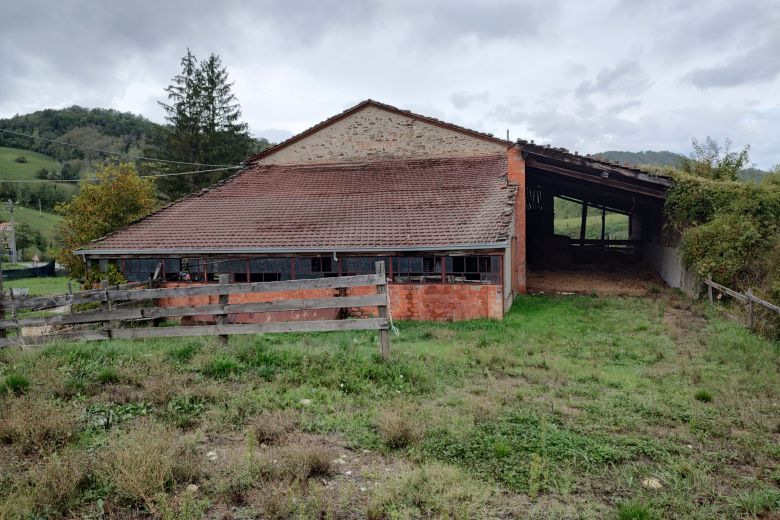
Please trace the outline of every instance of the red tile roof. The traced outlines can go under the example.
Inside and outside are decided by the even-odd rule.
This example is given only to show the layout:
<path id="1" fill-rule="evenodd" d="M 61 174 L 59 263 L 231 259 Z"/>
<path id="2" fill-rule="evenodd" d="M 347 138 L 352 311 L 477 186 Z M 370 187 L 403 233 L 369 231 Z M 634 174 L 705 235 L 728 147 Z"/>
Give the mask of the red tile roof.
<path id="1" fill-rule="evenodd" d="M 212 252 L 314 251 L 469 247 L 504 244 L 508 243 L 511 214 L 516 188 L 506 184 L 507 163 L 505 154 L 454 158 L 406 159 L 335 164 L 279 165 L 254 165 L 217 186 L 180 200 L 129 226 L 82 248 L 81 253 L 116 251 L 183 251 L 196 250 Z"/>

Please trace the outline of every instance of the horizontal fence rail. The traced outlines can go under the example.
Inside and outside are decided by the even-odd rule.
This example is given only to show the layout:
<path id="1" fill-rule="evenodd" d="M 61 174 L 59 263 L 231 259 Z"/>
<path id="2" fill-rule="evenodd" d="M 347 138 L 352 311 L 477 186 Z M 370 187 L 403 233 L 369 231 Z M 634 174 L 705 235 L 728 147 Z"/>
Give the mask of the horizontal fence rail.
<path id="1" fill-rule="evenodd" d="M 708 278 L 703 281 L 707 287 L 709 303 L 713 304 L 715 298 L 714 291 L 717 291 L 732 298 L 745 306 L 747 311 L 747 321 L 746 325 L 752 330 L 755 322 L 755 305 L 763 307 L 770 311 L 774 312 L 780 315 L 780 306 L 778 306 L 755 296 L 749 288 L 744 294 L 717 283 Z"/>
<path id="2" fill-rule="evenodd" d="M 360 330 L 375 330 L 379 331 L 380 353 L 384 358 L 389 355 L 389 319 L 384 262 L 376 262 L 376 274 L 315 279 L 229 284 L 227 276 L 222 275 L 218 284 L 171 287 L 153 287 L 154 281 L 108 286 L 105 281 L 102 288 L 44 297 L 17 297 L 5 293 L 0 300 L 0 346 L 37 345 L 56 339 L 74 341 L 216 335 L 226 342 L 229 335 L 240 334 Z M 274 321 L 263 323 L 229 323 L 229 315 L 350 308 L 377 308 L 377 318 Z M 283 299 L 259 302 L 229 303 L 229 296 L 312 290 L 331 289 L 338 290 L 338 296 Z M 163 318 L 210 317 L 216 324 L 162 327 L 158 326 Z M 163 299 L 217 297 L 219 303 L 173 306 L 170 301 L 163 303 Z M 64 308 L 66 312 L 45 316 L 24 316 L 28 312 Z M 374 294 L 347 295 L 347 288 L 374 287 Z M 34 327 L 50 329 L 38 335 L 21 335 L 24 329 Z M 73 305 L 100 304 L 99 308 L 92 307 L 81 312 L 69 312 Z M 9 336 L 9 331 L 19 332 L 18 336 Z"/>

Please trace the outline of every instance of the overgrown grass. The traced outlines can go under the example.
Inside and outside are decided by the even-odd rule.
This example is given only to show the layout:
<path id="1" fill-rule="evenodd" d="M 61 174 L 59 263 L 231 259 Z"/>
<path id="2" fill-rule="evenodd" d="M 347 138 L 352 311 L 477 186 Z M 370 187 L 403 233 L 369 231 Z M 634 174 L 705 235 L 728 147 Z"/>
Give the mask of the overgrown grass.
<path id="1" fill-rule="evenodd" d="M 375 334 L 368 332 L 269 335 L 231 338 L 228 347 L 208 338 L 54 345 L 35 351 L 0 350 L 0 517 L 96 516 L 98 508 L 110 517 L 197 518 L 201 517 L 326 518 L 726 518 L 777 514 L 780 478 L 779 347 L 714 316 L 704 315 L 672 293 L 661 292 L 652 299 L 520 297 L 504 321 L 479 320 L 448 324 L 400 323 L 401 335 L 393 339 L 391 360 L 380 359 Z"/>

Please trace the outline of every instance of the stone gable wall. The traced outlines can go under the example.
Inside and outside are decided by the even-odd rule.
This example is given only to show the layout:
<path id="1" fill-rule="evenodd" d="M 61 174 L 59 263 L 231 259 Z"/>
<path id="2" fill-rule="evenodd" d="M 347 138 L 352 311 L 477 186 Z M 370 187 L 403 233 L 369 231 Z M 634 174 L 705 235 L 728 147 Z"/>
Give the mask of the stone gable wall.
<path id="1" fill-rule="evenodd" d="M 450 156 L 464 156 L 504 152 L 507 148 L 503 144 L 492 142 L 371 106 L 367 107 L 327 127 L 260 160 L 260 164 L 275 164 L 331 162 L 385 158 L 416 158 Z"/>

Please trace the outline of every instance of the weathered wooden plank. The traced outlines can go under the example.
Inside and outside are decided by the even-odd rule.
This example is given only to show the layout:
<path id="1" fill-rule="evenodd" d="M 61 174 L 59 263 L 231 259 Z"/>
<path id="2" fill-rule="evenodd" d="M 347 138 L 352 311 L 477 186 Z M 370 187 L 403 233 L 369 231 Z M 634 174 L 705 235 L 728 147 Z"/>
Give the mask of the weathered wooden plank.
<path id="1" fill-rule="evenodd" d="M 187 287 L 144 289 L 127 290 L 121 289 L 117 290 L 109 288 L 108 295 L 112 301 L 152 299 L 170 297 L 186 297 L 212 295 L 217 295 L 225 291 L 229 294 L 279 292 L 295 290 L 341 288 L 385 284 L 385 280 L 379 280 L 376 275 L 358 275 L 354 276 L 272 282 L 242 283 L 230 284 L 225 288 L 220 288 L 219 284 L 186 286 Z M 105 289 L 97 289 L 72 294 L 58 295 L 21 300 L 6 300 L 2 302 L 4 309 L 17 309 L 40 310 L 69 305 L 107 301 Z"/>
<path id="2" fill-rule="evenodd" d="M 780 314 L 780 306 L 778 306 L 762 299 L 757 297 L 750 292 L 747 296 L 749 300 L 754 302 L 768 309 Z"/>
<path id="3" fill-rule="evenodd" d="M 243 283 L 230 284 L 225 287 L 216 284 L 169 288 L 147 289 L 141 289 L 133 291 L 110 291 L 112 300 L 127 300 L 150 299 L 173 297 L 188 297 L 209 295 L 278 292 L 312 289 L 329 289 L 386 284 L 385 280 L 373 275 L 359 275 L 353 276 L 271 282 Z"/>
<path id="4" fill-rule="evenodd" d="M 39 345 L 57 340 L 64 341 L 83 341 L 108 340 L 109 338 L 107 331 L 101 330 L 91 330 L 89 331 L 84 331 L 43 335 L 37 336 L 22 336 L 8 337 L 0 339 L 0 347 L 32 345 Z"/>
<path id="5" fill-rule="evenodd" d="M 239 324 L 171 327 L 149 328 L 137 328 L 117 329 L 113 331 L 113 338 L 130 339 L 213 335 L 251 334 L 266 333 L 305 332 L 343 331 L 358 330 L 382 330 L 387 328 L 387 320 L 379 318 L 367 318 L 365 319 L 274 322 L 259 324 Z"/>
<path id="6" fill-rule="evenodd" d="M 377 296 L 384 297 L 384 304 L 378 306 L 378 312 L 380 319 L 387 320 L 388 316 L 387 285 L 376 285 Z M 390 346 L 389 343 L 389 332 L 386 327 L 380 330 L 379 335 L 380 356 L 384 359 L 388 359 Z M 385 280 L 385 265 L 383 260 L 375 263 L 377 277 L 378 276 Z"/>
<path id="7" fill-rule="evenodd" d="M 703 282 L 709 286 L 736 299 L 742 303 L 747 303 L 748 299 L 744 294 L 740 293 L 722 285 L 716 283 L 709 279 L 708 279 Z"/>
<path id="8" fill-rule="evenodd" d="M 376 294 L 358 296 L 282 300 L 267 302 L 255 302 L 223 306 L 218 304 L 184 307 L 164 307 L 117 309 L 106 312 L 101 310 L 36 318 L 25 318 L 14 320 L 0 320 L 0 329 L 48 325 L 64 325 L 102 322 L 107 320 L 122 321 L 219 314 L 227 312 L 229 314 L 311 310 L 350 307 L 372 307 L 386 304 L 386 298 Z"/>

